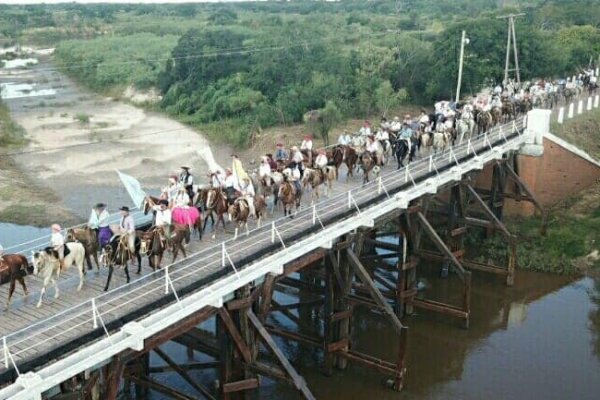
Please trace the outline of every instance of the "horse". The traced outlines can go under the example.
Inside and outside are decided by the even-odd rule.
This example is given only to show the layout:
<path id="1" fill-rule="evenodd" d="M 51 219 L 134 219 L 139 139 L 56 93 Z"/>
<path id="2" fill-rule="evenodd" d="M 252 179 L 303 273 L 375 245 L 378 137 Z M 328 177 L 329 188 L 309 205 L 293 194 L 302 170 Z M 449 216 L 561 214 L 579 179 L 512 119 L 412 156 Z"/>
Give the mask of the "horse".
<path id="1" fill-rule="evenodd" d="M 278 197 L 281 201 L 283 205 L 284 216 L 291 215 L 291 210 L 294 206 L 296 211 L 299 209 L 302 195 L 302 191 L 301 188 L 296 189 L 295 185 L 288 180 L 284 180 L 280 186 L 278 194 Z"/>
<path id="2" fill-rule="evenodd" d="M 166 246 L 165 242 L 161 239 L 159 231 L 160 228 L 155 227 L 147 231 L 136 231 L 136 235 L 140 238 L 140 255 L 147 255 L 150 266 L 155 270 L 160 268 L 160 266 Z"/>
<path id="3" fill-rule="evenodd" d="M 92 256 L 99 272 L 99 265 L 98 256 L 99 244 L 97 235 L 95 231 L 89 227 L 84 228 L 71 228 L 67 230 L 66 237 L 66 242 L 78 242 L 82 243 L 85 249 L 85 258 L 89 270 L 93 269 L 91 261 Z"/>
<path id="4" fill-rule="evenodd" d="M 492 114 L 488 111 L 481 110 L 477 113 L 476 118 L 476 122 L 478 129 L 478 136 L 486 132 L 491 128 L 493 123 L 493 119 Z"/>
<path id="5" fill-rule="evenodd" d="M 238 236 L 239 227 L 240 228 L 245 226 L 246 230 L 246 235 L 249 235 L 248 220 L 250 210 L 246 199 L 240 198 L 232 205 L 228 206 L 228 212 L 229 220 L 235 223 L 235 228 L 234 241 Z M 253 198 L 255 211 L 257 219 L 257 226 L 261 227 L 261 221 L 265 214 L 266 210 L 266 202 L 263 196 L 258 195 Z"/>
<path id="6" fill-rule="evenodd" d="M 49 283 L 53 283 L 55 290 L 55 298 L 59 298 L 59 291 L 57 283 L 61 271 L 58 253 L 52 247 L 48 247 L 43 250 L 33 253 L 33 275 L 43 274 L 43 283 L 37 307 L 41 307 L 43 296 Z M 85 248 L 81 243 L 77 242 L 64 243 L 66 254 L 64 258 L 64 270 L 75 264 L 79 274 L 80 282 L 78 286 L 77 291 L 82 289 L 85 279 L 84 258 L 85 260 Z"/>
<path id="7" fill-rule="evenodd" d="M 469 125 L 468 121 L 464 120 L 465 119 L 461 119 L 457 121 L 457 129 L 458 141 L 460 145 L 463 141 L 466 136 L 468 141 L 471 137 L 472 132 Z"/>
<path id="8" fill-rule="evenodd" d="M 393 143 L 394 150 L 394 154 L 397 161 L 398 167 L 396 168 L 400 169 L 403 165 L 403 161 L 408 154 L 408 163 L 412 162 L 416 152 L 418 145 L 418 140 L 411 136 L 410 141 L 410 147 L 408 141 L 404 139 L 399 139 Z"/>
<path id="9" fill-rule="evenodd" d="M 26 297 L 28 293 L 24 278 L 28 273 L 33 273 L 33 267 L 30 267 L 26 257 L 19 254 L 6 254 L 0 257 L 0 283 L 10 282 L 10 285 L 8 294 L 8 298 L 5 309 L 9 308 L 13 294 L 15 290 L 16 282 L 18 281 L 22 287 Z"/>
<path id="10" fill-rule="evenodd" d="M 199 240 L 202 240 L 203 228 L 203 206 L 199 204 L 206 201 L 205 197 L 205 193 L 207 193 L 208 188 L 202 188 L 197 191 L 192 200 L 190 200 L 190 207 L 196 207 L 199 212 L 199 217 L 192 226 L 197 233 Z M 160 199 L 152 196 L 147 196 L 144 200 L 143 206 L 142 208 L 145 215 L 158 203 Z M 211 214 L 210 216 L 214 225 L 214 218 Z"/>
<path id="11" fill-rule="evenodd" d="M 343 160 L 347 167 L 346 182 L 348 181 L 350 176 L 354 177 L 354 170 L 358 161 L 358 155 L 357 151 L 353 148 L 349 146 L 344 146 L 343 151 L 344 155 Z"/>
<path id="12" fill-rule="evenodd" d="M 203 231 L 206 227 L 206 223 L 209 215 L 214 220 L 213 214 L 216 214 L 217 220 L 216 225 L 213 226 L 213 230 L 214 229 L 212 238 L 215 239 L 219 224 L 220 221 L 225 231 L 225 223 L 224 214 L 227 212 L 228 202 L 227 196 L 225 194 L 220 188 L 210 188 L 207 193 L 206 198 L 206 215 L 205 222 L 203 227 Z"/>
<path id="13" fill-rule="evenodd" d="M 339 169 L 345 159 L 344 146 L 340 145 L 338 145 L 334 147 L 332 151 L 327 153 L 328 163 L 329 163 L 334 166 L 336 172 L 336 176 L 339 176 Z"/>
<path id="14" fill-rule="evenodd" d="M 451 135 L 446 132 L 442 132 L 436 131 L 432 133 L 432 146 L 435 153 L 446 150 L 451 141 Z"/>
<path id="15" fill-rule="evenodd" d="M 492 126 L 494 126 L 499 125 L 502 121 L 502 109 L 499 107 L 493 107 L 491 111 L 492 119 Z"/>
<path id="16" fill-rule="evenodd" d="M 303 156 L 305 165 L 311 168 L 314 166 L 314 161 L 318 155 L 318 153 L 314 150 L 310 150 L 310 154 L 308 149 L 303 149 L 300 151 Z"/>
<path id="17" fill-rule="evenodd" d="M 312 200 L 316 196 L 317 200 L 319 197 L 319 186 L 327 182 L 327 196 L 329 197 L 331 193 L 332 189 L 332 182 L 337 179 L 336 169 L 332 166 L 327 166 L 320 169 L 305 169 L 304 174 L 302 180 L 302 186 L 304 190 L 310 185 L 312 192 Z"/>
<path id="18" fill-rule="evenodd" d="M 104 290 L 107 291 L 109 287 L 115 265 L 123 266 L 124 268 L 128 283 L 130 282 L 130 278 L 128 270 L 128 261 L 132 258 L 128 246 L 127 241 L 123 235 L 115 237 L 103 248 L 101 258 L 103 265 L 109 269 L 109 272 Z M 140 252 L 141 246 L 141 239 L 136 235 L 135 242 L 135 256 L 138 262 L 138 267 L 137 274 L 141 274 L 141 256 Z"/>
<path id="19" fill-rule="evenodd" d="M 365 184 L 369 182 L 369 173 L 373 168 L 375 166 L 375 162 L 376 162 L 371 153 L 367 151 L 366 151 L 361 154 L 360 161 L 360 166 L 363 171 L 363 184 Z"/>
<path id="20" fill-rule="evenodd" d="M 502 103 L 502 114 L 504 122 L 514 119 L 515 115 L 515 108 L 514 104 L 509 100 L 511 99 L 504 99 Z"/>

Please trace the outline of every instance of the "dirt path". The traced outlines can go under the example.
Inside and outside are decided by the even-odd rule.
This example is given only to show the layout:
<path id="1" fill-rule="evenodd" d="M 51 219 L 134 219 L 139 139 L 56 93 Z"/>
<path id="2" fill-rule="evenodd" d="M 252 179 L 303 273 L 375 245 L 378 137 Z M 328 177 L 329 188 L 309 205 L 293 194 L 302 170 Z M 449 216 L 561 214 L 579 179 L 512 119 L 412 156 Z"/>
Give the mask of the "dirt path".
<path id="1" fill-rule="evenodd" d="M 108 203 L 110 211 L 115 211 L 122 204 L 132 204 L 114 170 L 118 169 L 139 179 L 145 190 L 152 192 L 166 184 L 168 175 L 178 173 L 180 165 L 191 165 L 195 176 L 203 180 L 209 169 L 213 169 L 229 159 L 230 150 L 224 147 L 212 148 L 203 136 L 182 124 L 125 103 L 86 92 L 65 76 L 55 70 L 46 58 L 42 56 L 38 65 L 24 70 L 0 70 L 0 83 L 18 85 L 32 85 L 6 101 L 11 110 L 12 119 L 26 130 L 30 144 L 21 154 L 13 156 L 17 166 L 34 180 L 35 184 L 56 194 L 58 204 L 82 217 L 87 217 L 91 205 L 99 201 Z M 40 90 L 43 96 L 31 96 Z"/>

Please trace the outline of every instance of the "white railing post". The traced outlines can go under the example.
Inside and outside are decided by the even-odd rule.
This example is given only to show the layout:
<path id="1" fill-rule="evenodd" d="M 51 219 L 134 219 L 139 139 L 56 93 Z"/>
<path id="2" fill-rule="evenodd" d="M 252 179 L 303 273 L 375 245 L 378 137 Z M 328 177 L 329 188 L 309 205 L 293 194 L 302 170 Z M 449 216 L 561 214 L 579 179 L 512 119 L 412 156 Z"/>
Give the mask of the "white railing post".
<path id="1" fill-rule="evenodd" d="M 2 339 L 3 347 L 4 360 L 5 368 L 8 369 L 9 367 L 9 359 L 7 341 L 6 336 L 3 336 L 3 341 Z"/>
<path id="2" fill-rule="evenodd" d="M 225 262 L 226 255 L 225 254 L 225 242 L 222 242 L 222 267 L 225 267 L 226 263 Z"/>
<path id="3" fill-rule="evenodd" d="M 275 223 L 273 220 L 272 224 L 271 233 L 271 243 L 274 243 L 275 241 Z"/>
<path id="4" fill-rule="evenodd" d="M 169 292 L 169 279 L 170 281 L 169 274 L 169 266 L 168 264 L 165 268 L 165 294 L 168 294 Z"/>
<path id="5" fill-rule="evenodd" d="M 405 168 L 405 183 L 409 182 L 408 181 L 409 173 L 409 164 L 407 164 L 407 166 Z"/>
<path id="6" fill-rule="evenodd" d="M 594 101 L 594 108 L 598 108 L 600 105 L 600 95 L 596 95 Z"/>
<path id="7" fill-rule="evenodd" d="M 382 178 L 380 175 L 377 179 L 378 187 L 378 195 L 381 194 L 382 190 Z"/>
<path id="8" fill-rule="evenodd" d="M 569 119 L 573 118 L 574 114 L 574 103 L 570 103 L 569 105 L 567 117 Z"/>
<path id="9" fill-rule="evenodd" d="M 429 169 L 428 167 L 429 172 L 431 172 L 433 168 L 433 158 L 432 154 L 430 154 L 429 159 Z M 470 139 L 469 142 L 470 144 Z"/>
<path id="10" fill-rule="evenodd" d="M 96 298 L 92 298 L 91 301 L 92 305 L 93 323 L 93 327 L 94 329 L 98 328 L 97 316 L 95 299 Z"/>
<path id="11" fill-rule="evenodd" d="M 587 111 L 593 110 L 592 109 L 592 98 L 590 97 L 588 97 L 587 106 Z"/>
<path id="12" fill-rule="evenodd" d="M 583 113 L 583 100 L 579 100 L 577 110 L 577 114 L 579 115 Z"/>
<path id="13" fill-rule="evenodd" d="M 348 193 L 348 208 L 351 208 L 352 206 L 352 197 L 351 190 L 349 190 Z"/>
<path id="14" fill-rule="evenodd" d="M 563 124 L 564 118 L 564 111 L 565 111 L 564 107 L 560 107 L 558 114 L 558 118 L 557 122 L 560 124 Z"/>

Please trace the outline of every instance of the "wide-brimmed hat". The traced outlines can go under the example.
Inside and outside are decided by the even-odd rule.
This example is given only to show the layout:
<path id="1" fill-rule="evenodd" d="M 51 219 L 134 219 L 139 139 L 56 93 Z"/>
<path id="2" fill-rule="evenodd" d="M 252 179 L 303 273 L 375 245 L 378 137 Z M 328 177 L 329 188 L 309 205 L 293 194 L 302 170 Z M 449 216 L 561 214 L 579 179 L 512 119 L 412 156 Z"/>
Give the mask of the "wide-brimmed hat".
<path id="1" fill-rule="evenodd" d="M 396 116 L 392 119 L 395 121 L 399 121 L 399 117 L 397 116 Z"/>
<path id="2" fill-rule="evenodd" d="M 181 166 L 180 168 L 185 170 L 189 170 L 187 171 L 191 170 L 191 168 L 187 166 Z"/>
<path id="3" fill-rule="evenodd" d="M 97 203 L 95 206 L 95 208 L 105 208 L 106 206 L 106 204 L 102 203 Z"/>
<path id="4" fill-rule="evenodd" d="M 169 178 L 169 180 L 172 180 L 176 182 L 178 179 L 179 178 L 175 175 L 170 175 Z"/>
<path id="5" fill-rule="evenodd" d="M 297 146 L 293 146 L 291 149 L 295 151 L 299 149 L 298 148 Z"/>
<path id="6" fill-rule="evenodd" d="M 282 147 L 283 145 L 283 143 L 279 142 L 275 145 L 278 147 Z"/>
<path id="7" fill-rule="evenodd" d="M 54 232 L 60 232 L 62 229 L 60 225 L 58 224 L 54 224 L 51 226 L 51 230 Z"/>
<path id="8" fill-rule="evenodd" d="M 225 173 L 228 174 L 232 174 L 232 170 L 230 168 L 226 168 Z"/>
<path id="9" fill-rule="evenodd" d="M 130 210 L 128 206 L 122 206 L 119 210 L 121 211 L 130 212 Z"/>
<path id="10" fill-rule="evenodd" d="M 307 134 L 303 136 L 305 137 L 303 138 L 308 139 L 312 139 L 312 136 L 308 134 Z"/>
<path id="11" fill-rule="evenodd" d="M 168 206 L 169 204 L 168 200 L 164 199 L 160 199 L 162 200 L 159 200 L 158 204 L 161 205 L 163 205 Z"/>

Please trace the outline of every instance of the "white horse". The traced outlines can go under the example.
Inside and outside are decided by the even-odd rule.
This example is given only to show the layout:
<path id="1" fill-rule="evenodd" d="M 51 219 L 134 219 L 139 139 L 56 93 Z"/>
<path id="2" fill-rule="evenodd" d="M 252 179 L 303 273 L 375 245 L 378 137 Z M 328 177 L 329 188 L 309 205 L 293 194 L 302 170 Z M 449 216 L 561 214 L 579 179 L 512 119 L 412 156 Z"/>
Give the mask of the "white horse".
<path id="1" fill-rule="evenodd" d="M 47 248 L 44 250 L 33 253 L 34 275 L 42 274 L 43 280 L 43 284 L 37 306 L 41 308 L 43 296 L 49 283 L 52 283 L 55 289 L 55 298 L 59 298 L 59 291 L 57 283 L 61 271 L 59 260 L 52 248 Z M 80 281 L 77 290 L 80 291 L 84 283 L 84 273 L 85 247 L 79 242 L 69 242 L 64 245 L 69 250 L 69 254 L 64 257 L 64 270 L 73 265 L 77 267 L 79 274 Z"/>
<path id="2" fill-rule="evenodd" d="M 450 134 L 446 132 L 440 132 L 436 130 L 436 132 L 433 132 L 433 144 L 432 144 L 435 154 L 439 151 L 444 151 L 448 147 L 450 140 Z"/>

